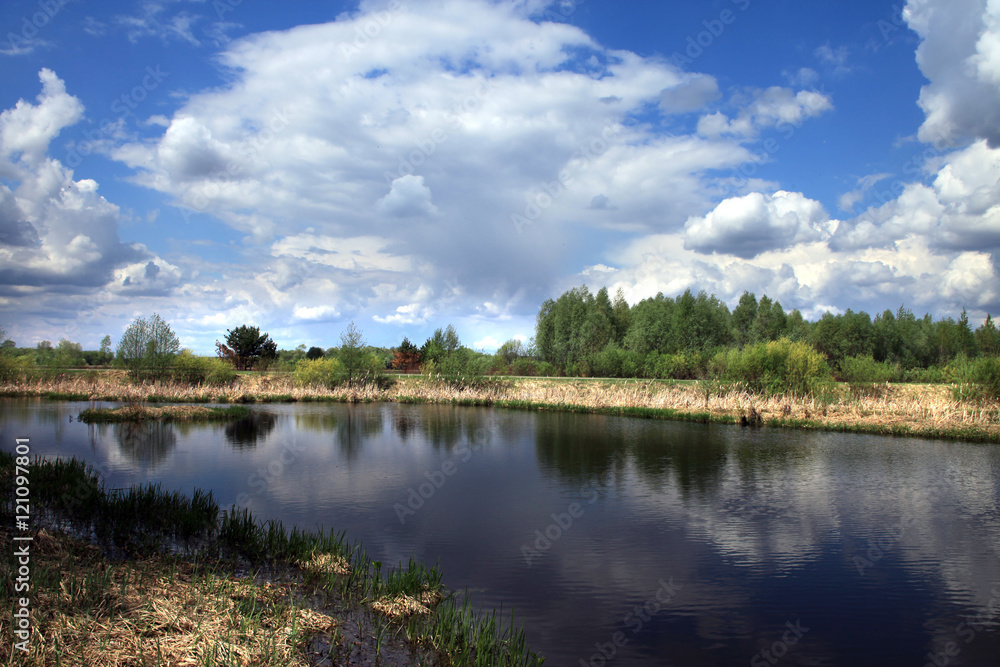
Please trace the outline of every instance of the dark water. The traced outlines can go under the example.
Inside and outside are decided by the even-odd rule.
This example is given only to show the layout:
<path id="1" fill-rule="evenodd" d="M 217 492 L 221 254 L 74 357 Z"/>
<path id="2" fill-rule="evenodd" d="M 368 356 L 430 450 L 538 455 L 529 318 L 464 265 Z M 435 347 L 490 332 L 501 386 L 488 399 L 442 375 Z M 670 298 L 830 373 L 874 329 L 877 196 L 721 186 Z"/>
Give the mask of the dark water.
<path id="1" fill-rule="evenodd" d="M 1000 447 L 920 440 L 761 430 L 592 416 L 433 406 L 369 405 L 281 405 L 256 407 L 252 421 L 226 425 L 87 426 L 71 419 L 88 404 L 9 399 L 0 402 L 0 449 L 13 451 L 15 438 L 30 437 L 33 454 L 83 457 L 103 471 L 111 487 L 155 481 L 170 489 L 211 488 L 222 506 L 237 503 L 250 507 L 259 518 L 280 518 L 287 525 L 335 527 L 364 542 L 372 557 L 393 563 L 415 554 L 428 563 L 440 562 L 449 587 L 467 589 L 479 605 L 514 610 L 548 665 L 1000 665 Z"/>

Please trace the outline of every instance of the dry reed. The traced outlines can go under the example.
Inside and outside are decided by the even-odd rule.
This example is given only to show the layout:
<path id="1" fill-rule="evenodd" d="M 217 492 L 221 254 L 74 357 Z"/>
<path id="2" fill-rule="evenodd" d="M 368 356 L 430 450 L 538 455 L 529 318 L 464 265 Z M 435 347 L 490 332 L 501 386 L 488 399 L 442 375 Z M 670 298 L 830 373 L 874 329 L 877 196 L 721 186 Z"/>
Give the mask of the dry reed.
<path id="1" fill-rule="evenodd" d="M 137 403 L 148 401 L 241 403 L 278 401 L 413 402 L 465 402 L 483 404 L 531 404 L 535 407 L 588 409 L 633 408 L 668 410 L 695 415 L 710 415 L 714 420 L 738 422 L 749 414 L 759 415 L 764 424 L 802 424 L 838 430 L 863 430 L 933 435 L 975 429 L 983 439 L 1000 439 L 1000 409 L 997 405 L 954 400 L 950 385 L 881 385 L 866 391 L 852 391 L 845 385 L 834 388 L 828 396 L 763 396 L 703 383 L 545 379 L 519 379 L 502 386 L 454 389 L 443 383 L 416 376 L 402 378 L 387 390 L 371 385 L 333 388 L 297 386 L 288 374 L 257 374 L 240 376 L 231 387 L 201 387 L 170 381 L 131 384 L 119 372 L 96 375 L 0 384 L 0 393 L 15 394 L 69 396 Z"/>

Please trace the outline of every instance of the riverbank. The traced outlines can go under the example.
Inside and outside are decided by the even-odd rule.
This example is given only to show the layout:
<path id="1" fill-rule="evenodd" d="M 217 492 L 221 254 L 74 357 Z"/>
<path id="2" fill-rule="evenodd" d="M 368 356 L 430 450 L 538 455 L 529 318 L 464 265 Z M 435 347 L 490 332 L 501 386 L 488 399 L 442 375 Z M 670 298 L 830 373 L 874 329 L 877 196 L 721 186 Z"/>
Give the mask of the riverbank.
<path id="1" fill-rule="evenodd" d="M 0 571 L 8 585 L 0 588 L 0 606 L 27 610 L 23 616 L 0 616 L 0 634 L 8 639 L 0 653 L 1 664 L 44 665 L 131 665 L 226 664 L 263 666 L 353 664 L 463 665 L 467 664 L 536 665 L 541 663 L 525 646 L 523 633 L 495 614 L 479 614 L 441 585 L 441 572 L 413 560 L 393 567 L 371 559 L 361 545 L 347 543 L 342 533 L 287 530 L 278 522 L 258 523 L 247 510 L 220 512 L 210 493 L 197 492 L 190 498 L 149 485 L 110 492 L 93 471 L 77 461 L 25 461 L 0 453 L 0 521 Z M 31 526 L 13 533 L 16 475 L 26 476 L 31 495 Z M 14 581 L 26 584 L 15 592 Z"/>
<path id="2" fill-rule="evenodd" d="M 560 410 L 688 421 L 967 440 L 981 442 L 1000 442 L 1000 405 L 954 399 L 951 385 L 879 385 L 863 386 L 834 385 L 822 396 L 762 396 L 708 382 L 677 382 L 644 380 L 552 379 L 519 378 L 457 388 L 442 380 L 413 376 L 400 377 L 391 387 L 383 389 L 372 386 L 347 388 L 299 387 L 286 375 L 245 375 L 228 387 L 204 387 L 165 381 L 133 385 L 116 372 L 0 385 L 0 395 L 43 396 L 56 399 L 164 403 L 251 403 L 313 401 L 358 402 L 424 402 L 485 405 L 515 409 Z"/>

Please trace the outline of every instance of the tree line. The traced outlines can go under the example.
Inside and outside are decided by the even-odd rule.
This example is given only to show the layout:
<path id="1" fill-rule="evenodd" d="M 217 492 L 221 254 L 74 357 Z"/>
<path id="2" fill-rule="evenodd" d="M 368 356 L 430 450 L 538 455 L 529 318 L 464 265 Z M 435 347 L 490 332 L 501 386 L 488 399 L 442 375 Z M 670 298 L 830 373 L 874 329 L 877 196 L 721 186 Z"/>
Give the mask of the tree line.
<path id="1" fill-rule="evenodd" d="M 689 378 L 706 376 L 711 363 L 724 351 L 785 339 L 810 345 L 825 357 L 834 372 L 847 373 L 861 358 L 896 370 L 896 379 L 927 380 L 956 360 L 1000 356 L 1000 336 L 991 316 L 973 331 L 965 311 L 957 320 L 949 317 L 935 320 L 928 314 L 919 318 L 902 305 L 896 311 L 886 310 L 873 317 L 865 312 L 826 313 L 817 322 L 806 321 L 799 310 L 786 311 L 777 301 L 745 291 L 733 310 L 715 296 L 688 290 L 673 299 L 661 293 L 629 306 L 620 289 L 613 300 L 605 287 L 593 295 L 586 286 L 579 286 L 543 303 L 537 317 L 535 347 L 538 359 L 554 365 L 561 374 L 616 377 Z"/>
<path id="2" fill-rule="evenodd" d="M 0 344 L 0 356 L 8 367 L 16 359 L 21 369 L 120 366 L 135 378 L 175 376 L 194 382 L 224 382 L 238 371 L 282 370 L 297 373 L 304 383 L 334 384 L 375 377 L 388 370 L 451 378 L 502 375 L 693 379 L 722 376 L 722 368 L 734 368 L 731 352 L 780 341 L 805 345 L 819 354 L 839 380 L 948 381 L 949 369 L 975 359 L 1000 357 L 1000 335 L 991 316 L 973 330 L 964 311 L 958 319 L 919 317 L 903 306 L 871 316 L 865 312 L 826 313 L 815 322 L 807 321 L 797 309 L 787 312 L 778 301 L 745 291 L 732 310 L 714 295 L 688 290 L 672 299 L 661 293 L 630 306 L 620 289 L 612 299 L 605 287 L 593 293 L 583 284 L 543 303 L 538 312 L 534 339 L 509 339 L 492 355 L 463 345 L 453 325 L 438 329 L 419 346 L 404 337 L 398 347 L 370 347 L 353 321 L 341 335 L 340 347 L 299 346 L 293 350 L 280 349 L 267 333 L 247 323 L 229 330 L 216 345 L 216 357 L 199 357 L 181 347 L 169 324 L 157 315 L 132 321 L 113 350 L 111 336 L 104 336 L 99 350 L 88 351 L 65 338 L 56 346 L 44 340 L 34 348 L 19 348 L 9 339 Z"/>

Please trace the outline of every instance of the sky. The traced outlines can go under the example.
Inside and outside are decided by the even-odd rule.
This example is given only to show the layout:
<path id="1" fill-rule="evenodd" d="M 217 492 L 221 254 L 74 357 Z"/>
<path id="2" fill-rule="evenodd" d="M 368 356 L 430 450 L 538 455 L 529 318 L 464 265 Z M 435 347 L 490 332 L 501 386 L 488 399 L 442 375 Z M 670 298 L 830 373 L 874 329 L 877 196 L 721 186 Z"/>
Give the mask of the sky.
<path id="1" fill-rule="evenodd" d="M 577 285 L 622 291 L 628 302 L 703 290 L 734 306 L 744 291 L 767 295 L 814 321 L 825 312 L 909 310 L 956 319 L 965 308 L 973 324 L 1000 313 L 1000 4 L 997 0 L 707 0 L 698 2 L 619 0 L 366 0 L 351 2 L 6 0 L 0 14 L 0 324 L 20 347 L 66 338 L 94 350 L 106 334 L 115 343 L 132 320 L 158 312 L 192 351 L 210 355 L 227 330 L 247 323 L 269 333 L 281 348 L 338 346 L 340 333 L 353 321 L 371 345 L 397 346 L 405 335 L 419 344 L 436 329 L 453 323 L 465 345 L 490 351 L 508 338 L 530 339 L 541 303 Z"/>

